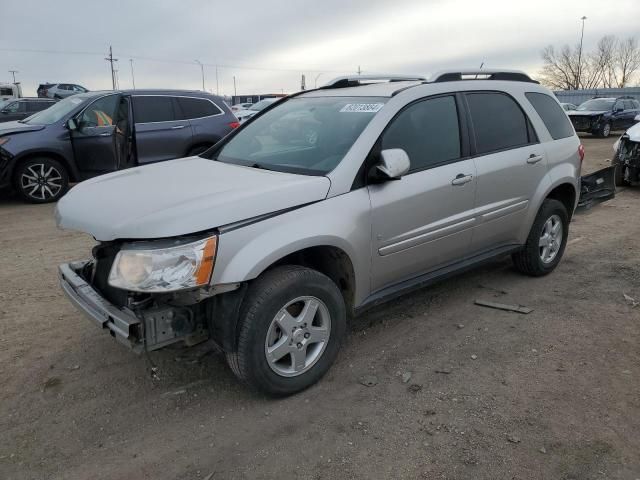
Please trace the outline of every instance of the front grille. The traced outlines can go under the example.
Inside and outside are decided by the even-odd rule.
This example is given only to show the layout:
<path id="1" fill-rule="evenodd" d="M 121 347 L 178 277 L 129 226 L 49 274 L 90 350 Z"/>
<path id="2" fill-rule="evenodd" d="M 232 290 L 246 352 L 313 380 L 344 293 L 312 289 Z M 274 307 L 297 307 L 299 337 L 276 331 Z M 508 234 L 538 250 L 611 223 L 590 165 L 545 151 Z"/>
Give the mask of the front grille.
<path id="1" fill-rule="evenodd" d="M 575 129 L 589 129 L 591 125 L 591 121 L 590 117 L 571 117 L 571 119 Z"/>

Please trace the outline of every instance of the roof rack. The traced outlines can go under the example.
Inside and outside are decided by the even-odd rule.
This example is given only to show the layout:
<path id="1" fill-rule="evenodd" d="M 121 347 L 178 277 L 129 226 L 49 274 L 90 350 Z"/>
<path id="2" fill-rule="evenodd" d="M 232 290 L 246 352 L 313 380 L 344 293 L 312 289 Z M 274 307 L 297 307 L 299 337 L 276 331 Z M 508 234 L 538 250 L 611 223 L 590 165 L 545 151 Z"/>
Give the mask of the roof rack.
<path id="1" fill-rule="evenodd" d="M 337 77 L 320 88 L 321 89 L 351 87 L 365 85 L 373 83 L 382 82 L 419 81 L 417 82 L 426 81 L 425 77 L 413 75 L 398 75 L 382 74 L 380 75 L 357 75 Z"/>
<path id="2" fill-rule="evenodd" d="M 460 70 L 450 70 L 438 72 L 431 77 L 429 83 L 436 83 L 453 81 L 472 80 L 493 80 L 514 81 L 534 83 L 540 83 L 532 79 L 524 72 L 517 70 L 509 70 L 464 69 Z"/>

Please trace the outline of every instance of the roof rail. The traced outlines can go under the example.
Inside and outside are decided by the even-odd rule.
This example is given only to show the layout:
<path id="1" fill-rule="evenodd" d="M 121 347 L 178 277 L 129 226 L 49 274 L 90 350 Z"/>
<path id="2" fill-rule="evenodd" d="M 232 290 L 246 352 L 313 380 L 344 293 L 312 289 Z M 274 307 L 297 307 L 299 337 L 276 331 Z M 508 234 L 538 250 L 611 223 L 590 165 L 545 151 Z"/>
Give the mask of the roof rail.
<path id="1" fill-rule="evenodd" d="M 322 89 L 335 88 L 341 88 L 359 86 L 379 82 L 389 82 L 412 81 L 426 81 L 425 77 L 413 75 L 399 75 L 382 74 L 378 75 L 354 75 L 338 77 L 332 80 L 320 88 Z"/>
<path id="2" fill-rule="evenodd" d="M 498 70 L 476 69 L 460 69 L 456 70 L 439 71 L 431 77 L 429 83 L 435 83 L 466 80 L 493 80 L 514 81 L 534 83 L 540 83 L 530 78 L 525 72 L 517 70 L 508 70 L 502 69 Z"/>

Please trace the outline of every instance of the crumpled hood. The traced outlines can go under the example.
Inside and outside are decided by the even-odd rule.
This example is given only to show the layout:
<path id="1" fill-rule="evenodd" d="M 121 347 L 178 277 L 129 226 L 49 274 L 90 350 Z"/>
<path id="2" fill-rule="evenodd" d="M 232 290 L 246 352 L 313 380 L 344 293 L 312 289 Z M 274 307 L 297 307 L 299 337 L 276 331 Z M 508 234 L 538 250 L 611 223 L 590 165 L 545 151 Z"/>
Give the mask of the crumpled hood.
<path id="1" fill-rule="evenodd" d="M 46 128 L 42 125 L 30 125 L 18 122 L 19 121 L 11 121 L 9 122 L 0 123 L 0 136 L 8 134 L 22 133 L 25 132 L 38 131 Z"/>
<path id="2" fill-rule="evenodd" d="M 571 117 L 574 116 L 592 116 L 601 115 L 606 113 L 609 111 L 571 111 L 566 113 Z"/>
<path id="3" fill-rule="evenodd" d="M 637 124 L 631 127 L 625 132 L 625 136 L 628 136 L 630 141 L 635 142 L 640 142 L 640 123 Z"/>
<path id="4" fill-rule="evenodd" d="M 197 157 L 189 157 L 116 172 L 85 181 L 72 188 L 58 203 L 56 210 L 56 220 L 59 227 L 88 233 L 101 242 L 117 239 L 150 239 L 176 236 L 198 232 L 273 212 L 324 199 L 331 184 L 327 177 L 290 174 L 228 164 Z"/>

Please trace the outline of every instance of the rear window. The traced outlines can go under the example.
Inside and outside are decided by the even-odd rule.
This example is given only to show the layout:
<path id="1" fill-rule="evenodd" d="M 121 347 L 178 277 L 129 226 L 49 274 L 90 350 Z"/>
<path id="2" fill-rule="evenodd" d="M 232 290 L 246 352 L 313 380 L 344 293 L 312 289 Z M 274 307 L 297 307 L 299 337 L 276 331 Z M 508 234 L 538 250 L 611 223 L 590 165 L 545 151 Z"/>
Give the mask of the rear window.
<path id="1" fill-rule="evenodd" d="M 167 96 L 133 96 L 133 106 L 135 123 L 146 123 L 172 121 L 177 120 L 174 110 L 172 98 Z"/>
<path id="2" fill-rule="evenodd" d="M 552 138 L 556 140 L 573 136 L 574 131 L 568 118 L 558 103 L 550 96 L 542 93 L 528 92 L 525 95 L 543 121 Z"/>
<path id="3" fill-rule="evenodd" d="M 181 119 L 193 119 L 211 116 L 223 113 L 222 110 L 209 100 L 205 99 L 189 97 L 177 97 L 177 101 L 181 111 L 180 116 Z"/>
<path id="4" fill-rule="evenodd" d="M 9 96 L 13 96 L 13 90 L 10 88 L 0 88 L 0 95 Z"/>
<path id="5" fill-rule="evenodd" d="M 516 101 L 506 94 L 494 92 L 479 92 L 466 95 L 475 133 L 476 149 L 478 154 L 484 154 L 496 151 L 519 147 L 529 144 L 529 129 L 528 120 Z"/>

